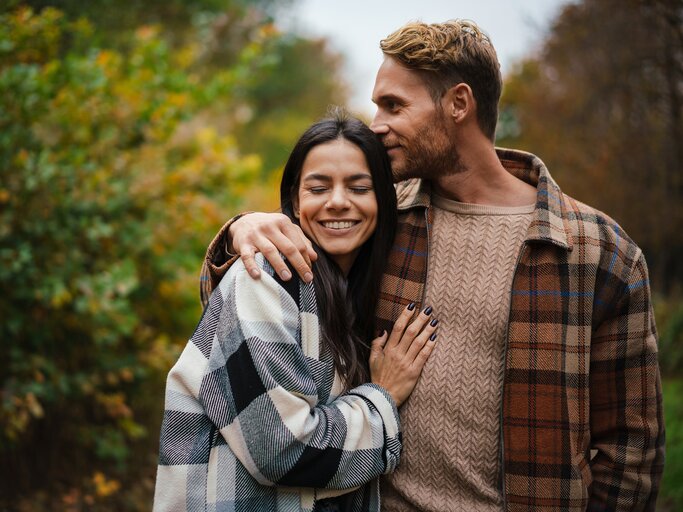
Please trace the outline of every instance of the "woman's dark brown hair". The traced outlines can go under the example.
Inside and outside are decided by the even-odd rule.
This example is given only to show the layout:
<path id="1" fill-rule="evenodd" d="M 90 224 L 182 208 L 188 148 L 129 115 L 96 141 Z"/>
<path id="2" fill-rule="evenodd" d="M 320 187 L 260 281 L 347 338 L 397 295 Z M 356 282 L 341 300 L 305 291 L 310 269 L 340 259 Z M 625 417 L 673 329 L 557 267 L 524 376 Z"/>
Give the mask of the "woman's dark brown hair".
<path id="1" fill-rule="evenodd" d="M 331 116 L 312 125 L 301 137 L 293 149 L 285 166 L 280 189 L 282 210 L 295 224 L 299 223 L 294 214 L 292 200 L 298 193 L 301 171 L 307 155 L 313 147 L 342 138 L 354 144 L 363 152 L 372 177 L 374 191 L 378 205 L 377 224 L 375 232 L 363 245 L 347 277 L 342 272 L 333 260 L 317 247 L 318 258 L 314 266 L 314 284 L 323 341 L 331 351 L 336 369 L 348 388 L 370 381 L 368 362 L 371 341 L 376 335 L 374 328 L 374 317 L 383 273 L 394 241 L 397 219 L 396 197 L 389 161 L 384 148 L 377 136 L 361 121 L 338 109 Z"/>

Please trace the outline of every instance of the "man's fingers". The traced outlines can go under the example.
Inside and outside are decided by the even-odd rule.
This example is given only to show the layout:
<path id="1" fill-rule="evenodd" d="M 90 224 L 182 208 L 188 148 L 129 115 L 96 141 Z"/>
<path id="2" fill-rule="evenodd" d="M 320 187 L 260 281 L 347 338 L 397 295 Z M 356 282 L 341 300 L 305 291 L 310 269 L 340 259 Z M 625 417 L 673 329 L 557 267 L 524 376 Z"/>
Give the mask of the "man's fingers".
<path id="1" fill-rule="evenodd" d="M 278 240 L 283 240 L 282 245 L 274 240 L 273 241 L 285 255 L 304 282 L 309 282 L 313 279 L 312 270 L 312 261 L 317 260 L 317 255 L 314 250 L 310 241 L 303 232 L 299 226 L 290 223 L 283 226 L 282 233 Z"/>
<path id="2" fill-rule="evenodd" d="M 291 240 L 291 239 L 281 233 L 273 234 L 273 242 L 287 258 L 287 259 L 297 273 L 305 283 L 310 283 L 313 279 L 313 273 L 311 270 L 311 266 L 310 261 L 307 262 L 303 255 L 304 253 L 308 257 L 305 244 L 301 242 L 304 252 L 302 254 L 299 248 Z"/>
<path id="3" fill-rule="evenodd" d="M 307 252 L 309 260 L 309 261 L 313 262 L 317 261 L 318 257 L 318 255 L 314 249 L 311 242 L 307 239 L 305 241 L 307 248 Z"/>
<path id="4" fill-rule="evenodd" d="M 284 254 L 305 282 L 310 282 L 313 278 L 311 262 L 318 258 L 300 227 L 295 225 L 288 217 L 280 213 L 252 213 L 242 217 L 234 222 L 229 229 L 229 238 L 236 252 L 248 259 L 244 262 L 251 275 L 256 276 L 261 274 L 253 259 L 254 252 L 262 252 L 278 274 L 284 280 L 291 280 L 291 273 L 280 253 Z"/>
<path id="5" fill-rule="evenodd" d="M 309 265 L 318 259 L 318 255 L 313 247 L 312 243 L 299 226 L 294 225 L 295 228 L 299 230 L 303 244 L 300 248 L 300 250 L 304 256 L 307 261 Z"/>
<path id="6" fill-rule="evenodd" d="M 260 277 L 260 269 L 258 265 L 255 260 L 255 250 L 253 247 L 249 248 L 245 247 L 242 251 L 241 258 L 246 269 L 249 274 L 252 278 L 256 279 Z"/>
<path id="7" fill-rule="evenodd" d="M 276 246 L 269 241 L 264 240 L 259 248 L 261 252 L 271 265 L 277 274 L 285 281 L 290 280 L 292 276 L 288 267 Z"/>

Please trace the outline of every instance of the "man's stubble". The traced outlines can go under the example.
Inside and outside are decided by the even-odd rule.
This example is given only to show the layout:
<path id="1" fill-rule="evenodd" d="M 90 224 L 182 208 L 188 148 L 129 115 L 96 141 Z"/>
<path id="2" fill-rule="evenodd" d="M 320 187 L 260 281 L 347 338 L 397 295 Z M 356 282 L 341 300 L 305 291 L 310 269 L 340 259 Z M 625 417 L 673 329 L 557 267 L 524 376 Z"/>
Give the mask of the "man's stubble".
<path id="1" fill-rule="evenodd" d="M 442 177 L 460 173 L 466 170 L 461 160 L 456 146 L 449 136 L 447 125 L 441 113 L 437 112 L 431 121 L 426 123 L 417 130 L 411 140 L 402 139 L 400 141 L 404 154 L 403 164 L 399 166 L 392 160 L 392 170 L 396 182 L 412 178 L 418 178 L 432 180 Z"/>

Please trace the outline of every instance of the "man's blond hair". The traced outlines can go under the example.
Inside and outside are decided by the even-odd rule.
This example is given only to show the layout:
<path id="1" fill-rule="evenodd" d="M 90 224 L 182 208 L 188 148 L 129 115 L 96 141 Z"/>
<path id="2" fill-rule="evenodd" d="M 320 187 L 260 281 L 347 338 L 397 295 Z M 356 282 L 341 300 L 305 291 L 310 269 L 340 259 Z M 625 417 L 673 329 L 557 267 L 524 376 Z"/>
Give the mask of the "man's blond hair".
<path id="1" fill-rule="evenodd" d="M 423 78 L 435 103 L 438 104 L 445 92 L 453 86 L 463 82 L 470 86 L 477 104 L 477 119 L 482 132 L 493 140 L 497 123 L 498 107 L 502 86 L 500 67 L 495 50 L 489 38 L 474 22 L 456 19 L 440 23 L 428 24 L 421 22 L 410 22 L 380 41 L 380 47 L 385 54 L 396 59 L 407 68 L 417 71 Z"/>

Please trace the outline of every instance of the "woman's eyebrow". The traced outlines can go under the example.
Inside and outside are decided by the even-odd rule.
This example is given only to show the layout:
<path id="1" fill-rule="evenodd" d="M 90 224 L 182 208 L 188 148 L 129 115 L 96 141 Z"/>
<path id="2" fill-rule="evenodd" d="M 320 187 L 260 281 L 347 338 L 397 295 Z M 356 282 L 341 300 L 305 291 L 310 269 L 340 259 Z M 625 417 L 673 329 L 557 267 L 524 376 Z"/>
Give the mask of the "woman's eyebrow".
<path id="1" fill-rule="evenodd" d="M 364 179 L 368 179 L 372 180 L 372 176 L 368 173 L 359 173 L 352 175 L 345 178 L 345 181 L 356 181 Z"/>
<path id="2" fill-rule="evenodd" d="M 303 181 L 332 181 L 332 180 L 331 176 L 325 174 L 311 173 L 305 177 Z"/>
<path id="3" fill-rule="evenodd" d="M 312 173 L 305 177 L 303 181 L 332 181 L 332 177 L 328 174 Z M 357 173 L 344 178 L 344 181 L 357 181 L 363 179 L 372 179 L 371 174 L 367 173 Z"/>

